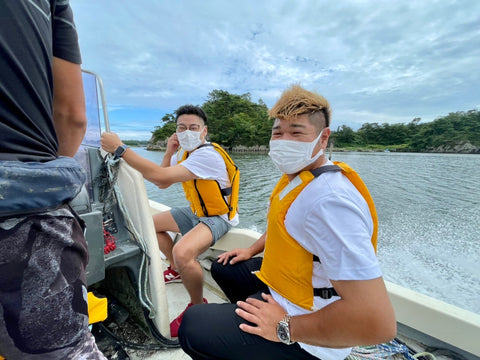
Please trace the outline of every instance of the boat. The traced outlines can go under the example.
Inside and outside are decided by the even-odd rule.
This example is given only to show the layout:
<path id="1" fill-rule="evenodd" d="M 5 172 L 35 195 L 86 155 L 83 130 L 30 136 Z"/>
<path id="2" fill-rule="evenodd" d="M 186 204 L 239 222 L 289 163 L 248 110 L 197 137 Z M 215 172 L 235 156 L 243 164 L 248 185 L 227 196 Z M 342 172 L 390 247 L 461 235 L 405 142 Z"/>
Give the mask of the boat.
<path id="1" fill-rule="evenodd" d="M 163 272 L 167 265 L 158 248 L 153 222 L 152 215 L 169 209 L 168 205 L 149 200 L 142 175 L 121 159 L 115 160 L 100 149 L 100 135 L 102 130 L 109 131 L 108 115 L 102 80 L 96 73 L 84 69 L 83 74 L 88 122 L 87 134 L 76 156 L 88 174 L 87 183 L 72 204 L 87 224 L 86 235 L 90 259 L 87 269 L 88 290 L 107 297 L 109 305 L 109 315 L 107 319 L 117 330 L 126 324 L 126 317 L 132 318 L 142 336 L 140 344 L 127 335 L 122 337 L 110 327 L 102 323 L 94 324 L 121 346 L 131 359 L 189 359 L 180 348 L 177 340 L 170 337 L 169 322 L 182 311 L 188 301 L 188 295 L 181 284 L 164 285 Z M 365 347 L 355 347 L 349 359 L 388 357 L 412 359 L 412 356 L 430 358 L 480 360 L 480 315 L 476 314 L 387 281 L 386 286 L 396 314 L 398 325 L 398 335 L 392 343 Z M 247 247 L 259 237 L 259 233 L 248 229 L 234 228 L 203 254 L 199 260 L 205 270 L 205 297 L 211 302 L 227 302 L 226 297 L 211 278 L 209 268 L 218 255 L 233 248 Z M 172 239 L 181 234 L 170 233 Z"/>

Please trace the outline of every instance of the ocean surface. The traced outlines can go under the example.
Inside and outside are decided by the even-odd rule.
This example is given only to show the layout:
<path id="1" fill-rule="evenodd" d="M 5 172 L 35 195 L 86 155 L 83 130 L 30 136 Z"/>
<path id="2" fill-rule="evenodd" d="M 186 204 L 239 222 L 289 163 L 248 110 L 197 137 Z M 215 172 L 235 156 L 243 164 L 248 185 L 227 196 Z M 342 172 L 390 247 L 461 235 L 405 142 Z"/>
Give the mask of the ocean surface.
<path id="1" fill-rule="evenodd" d="M 372 153 L 334 153 L 331 160 L 345 161 L 362 176 L 375 201 L 379 219 L 378 255 L 386 280 L 480 314 L 480 156 L 461 154 Z M 269 196 L 280 174 L 266 154 L 231 154 L 241 172 L 240 209 L 240 227 L 255 230 L 262 233 L 266 227 L 266 210 Z M 150 198 L 170 206 L 188 206 L 181 185 L 177 184 L 163 190 L 146 181 L 147 191 Z M 137 153 L 159 164 L 163 157 L 163 152 L 148 151 L 143 148 L 134 148 Z"/>

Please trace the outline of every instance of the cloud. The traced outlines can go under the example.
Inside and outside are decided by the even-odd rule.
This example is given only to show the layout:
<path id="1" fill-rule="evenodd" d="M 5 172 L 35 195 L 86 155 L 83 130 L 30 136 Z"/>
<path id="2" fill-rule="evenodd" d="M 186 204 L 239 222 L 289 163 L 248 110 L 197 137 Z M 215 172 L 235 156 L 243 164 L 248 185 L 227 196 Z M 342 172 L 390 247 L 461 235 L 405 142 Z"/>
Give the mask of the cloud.
<path id="1" fill-rule="evenodd" d="M 418 116 L 427 122 L 447 113 L 478 108 L 480 73 L 480 2 L 473 0 L 458 2 L 453 0 L 413 2 L 402 0 L 396 2 L 300 0 L 294 2 L 283 0 L 228 2 L 218 0 L 202 2 L 190 0 L 179 2 L 92 0 L 71 0 L 77 26 L 85 68 L 98 72 L 105 82 L 108 107 L 138 108 L 144 119 L 150 118 L 151 123 L 138 123 L 147 138 L 153 129 L 149 126 L 184 103 L 202 104 L 213 89 L 221 89 L 237 94 L 250 93 L 253 101 L 261 99 L 271 107 L 283 90 L 293 83 L 299 83 L 307 89 L 317 91 L 329 99 L 334 111 L 333 121 L 337 124 L 360 124 L 364 122 L 407 122 Z M 130 115 L 130 127 L 135 116 L 134 110 L 115 117 L 115 122 L 127 122 Z"/>

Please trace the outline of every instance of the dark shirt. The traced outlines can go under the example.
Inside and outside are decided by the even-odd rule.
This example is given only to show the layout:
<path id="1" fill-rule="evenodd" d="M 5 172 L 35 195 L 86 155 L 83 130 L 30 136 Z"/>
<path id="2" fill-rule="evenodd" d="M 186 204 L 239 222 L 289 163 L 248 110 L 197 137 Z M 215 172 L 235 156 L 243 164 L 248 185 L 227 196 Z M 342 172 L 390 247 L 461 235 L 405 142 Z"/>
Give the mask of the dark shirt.
<path id="1" fill-rule="evenodd" d="M 50 0 L 49 2 L 41 0 L 0 0 L 0 160 L 16 161 L 48 161 L 57 158 L 58 143 L 53 120 L 53 87 L 52 60 L 53 56 L 78 64 L 81 60 L 77 34 L 68 0 Z"/>

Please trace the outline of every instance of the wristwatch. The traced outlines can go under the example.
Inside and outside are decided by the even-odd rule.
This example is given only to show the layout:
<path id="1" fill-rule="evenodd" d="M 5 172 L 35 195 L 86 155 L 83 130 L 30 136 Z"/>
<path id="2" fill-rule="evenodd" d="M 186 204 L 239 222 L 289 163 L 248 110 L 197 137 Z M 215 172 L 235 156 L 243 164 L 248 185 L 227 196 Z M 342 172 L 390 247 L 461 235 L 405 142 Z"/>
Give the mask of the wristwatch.
<path id="1" fill-rule="evenodd" d="M 114 158 L 117 159 L 121 158 L 124 154 L 128 146 L 123 144 L 124 145 L 118 146 L 114 153 Z"/>
<path id="2" fill-rule="evenodd" d="M 285 344 L 290 345 L 294 343 L 291 339 L 290 330 L 290 322 L 291 316 L 287 314 L 286 314 L 284 318 L 277 324 L 277 336 L 280 341 Z"/>

